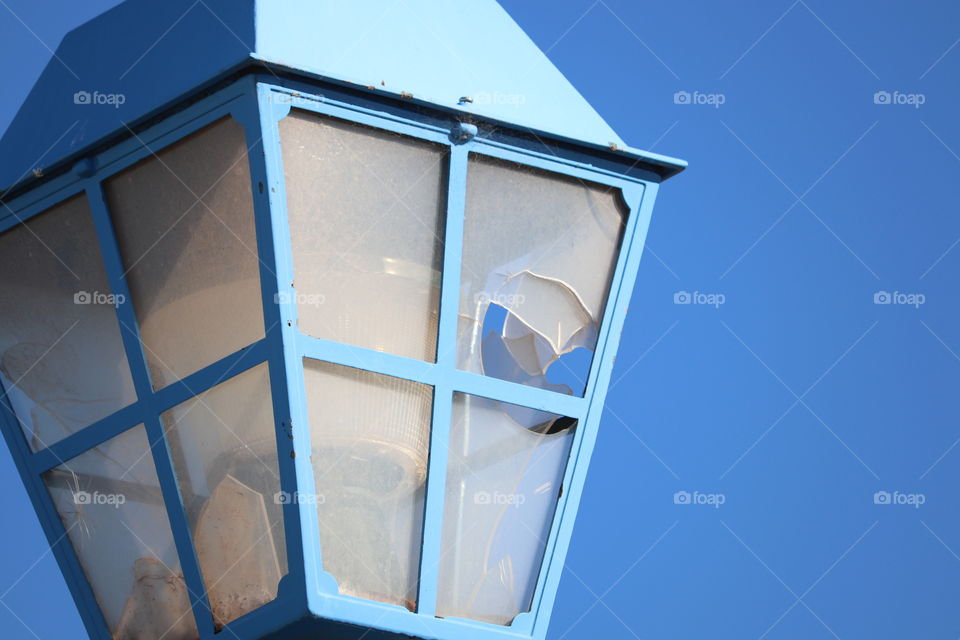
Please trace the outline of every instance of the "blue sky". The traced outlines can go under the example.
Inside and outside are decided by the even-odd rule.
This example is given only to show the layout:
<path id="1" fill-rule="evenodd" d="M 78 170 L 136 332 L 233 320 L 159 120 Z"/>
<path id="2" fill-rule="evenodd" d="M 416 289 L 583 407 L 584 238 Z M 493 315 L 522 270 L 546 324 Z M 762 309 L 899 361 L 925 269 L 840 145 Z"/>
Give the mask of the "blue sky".
<path id="1" fill-rule="evenodd" d="M 960 375 L 960 310 L 955 283 L 960 272 L 960 123 L 955 116 L 960 93 L 960 5 L 943 1 L 842 3 L 819 0 L 643 2 L 628 0 L 501 0 L 512 15 L 626 141 L 635 146 L 688 159 L 691 168 L 662 188 L 623 338 L 600 435 L 549 636 L 551 640 L 600 638 L 953 639 L 960 636 L 960 497 L 960 428 L 956 401 Z M 0 449 L 0 505 L 8 523 L 0 532 L 0 626 L 4 638 L 83 638 L 83 629 L 4 445 Z M 7 60 L 0 130 L 6 127 L 64 32 L 116 3 L 0 0 L 0 60 Z"/>

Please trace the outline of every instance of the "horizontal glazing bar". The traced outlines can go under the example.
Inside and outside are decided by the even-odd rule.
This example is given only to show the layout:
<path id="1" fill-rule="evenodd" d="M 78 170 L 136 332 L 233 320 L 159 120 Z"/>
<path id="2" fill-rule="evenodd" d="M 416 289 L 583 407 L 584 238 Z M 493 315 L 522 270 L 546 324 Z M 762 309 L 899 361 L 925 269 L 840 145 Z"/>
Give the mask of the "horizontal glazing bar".
<path id="1" fill-rule="evenodd" d="M 319 339 L 300 334 L 297 339 L 299 351 L 307 357 L 437 386 L 441 381 L 453 390 L 580 419 L 585 415 L 588 403 L 585 399 L 509 382 L 460 370 L 452 367 L 434 364 L 323 339 Z"/>
<path id="2" fill-rule="evenodd" d="M 88 450 L 97 446 L 145 420 L 142 402 L 127 407 L 33 455 L 30 460 L 31 469 L 38 475 Z M 238 351 L 194 374 L 155 393 L 153 402 L 161 412 L 179 404 L 263 362 L 266 358 L 267 348 L 265 339 Z"/>
<path id="3" fill-rule="evenodd" d="M 187 400 L 218 384 L 247 370 L 267 359 L 269 351 L 267 340 L 263 339 L 249 346 L 243 348 L 191 375 L 168 386 L 154 393 L 154 405 L 158 411 L 162 412 Z"/>
<path id="4" fill-rule="evenodd" d="M 142 407 L 138 404 L 134 404 L 123 409 L 94 424 L 79 431 L 34 454 L 30 459 L 31 468 L 35 473 L 40 474 L 66 462 L 78 455 L 101 444 L 125 431 L 142 423 L 144 419 Z"/>

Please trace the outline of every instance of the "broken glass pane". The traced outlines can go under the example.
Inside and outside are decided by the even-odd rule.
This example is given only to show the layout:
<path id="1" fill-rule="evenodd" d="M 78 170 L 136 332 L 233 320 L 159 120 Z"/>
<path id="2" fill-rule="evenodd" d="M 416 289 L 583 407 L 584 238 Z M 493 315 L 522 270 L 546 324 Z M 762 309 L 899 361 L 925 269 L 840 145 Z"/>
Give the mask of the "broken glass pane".
<path id="1" fill-rule="evenodd" d="M 416 609 L 425 489 L 432 410 L 432 388 L 419 383 L 319 361 L 304 360 L 311 433 L 323 566 L 337 581 L 341 593 Z"/>
<path id="2" fill-rule="evenodd" d="M 294 110 L 280 123 L 289 220 L 291 232 L 299 328 L 309 335 L 428 361 L 435 360 L 444 232 L 446 151 L 443 146 L 380 130 Z"/>
<path id="3" fill-rule="evenodd" d="M 280 494 L 276 433 L 267 364 L 261 364 L 222 383 L 163 414 L 178 482 L 217 629 L 221 628 L 235 619 L 275 599 L 280 579 L 287 571 L 282 505 L 286 502 Z"/>
<path id="4" fill-rule="evenodd" d="M 140 425 L 98 446 L 43 474 L 44 480 L 114 640 L 137 640 L 162 637 L 166 640 L 195 640 L 199 637 L 166 512 L 145 429 Z"/>
<path id="5" fill-rule="evenodd" d="M 458 333 L 458 367 L 469 371 L 567 394 L 583 395 L 622 236 L 626 216 L 619 190 L 475 154 L 469 162 L 461 279 L 460 315 Z M 591 354 L 586 358 L 576 350 Z"/>
<path id="6" fill-rule="evenodd" d="M 31 449 L 38 451 L 134 402 L 136 398 L 114 306 L 121 301 L 110 291 L 93 222 L 85 197 L 77 196 L 0 235 L 0 355 L 0 377 Z"/>
<path id="7" fill-rule="evenodd" d="M 467 618 L 507 626 L 517 615 L 530 609 L 563 480 L 577 421 L 570 418 L 489 399 L 455 393 L 450 438 L 437 610 L 439 616 Z"/>
<path id="8" fill-rule="evenodd" d="M 237 122 L 226 118 L 199 131 L 149 157 L 105 182 L 105 188 L 154 386 L 158 389 L 197 371 L 264 337 L 259 264 L 255 231 L 251 183 L 244 130 Z"/>

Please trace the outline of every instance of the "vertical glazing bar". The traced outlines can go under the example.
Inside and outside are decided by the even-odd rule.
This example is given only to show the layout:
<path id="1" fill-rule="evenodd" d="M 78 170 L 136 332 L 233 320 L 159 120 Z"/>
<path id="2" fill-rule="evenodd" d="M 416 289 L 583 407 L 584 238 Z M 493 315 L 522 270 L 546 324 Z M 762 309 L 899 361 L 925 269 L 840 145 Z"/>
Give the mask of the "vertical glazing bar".
<path id="1" fill-rule="evenodd" d="M 418 612 L 425 615 L 435 615 L 436 607 L 444 511 L 448 451 L 453 389 L 448 382 L 439 382 L 435 388 L 426 494 L 418 604 Z M 456 370 L 457 350 L 456 346 L 461 274 L 461 266 L 468 152 L 467 146 L 453 146 L 449 158 L 447 205 L 437 358 L 437 365 L 441 372 Z M 449 380 L 448 376 L 440 375 L 439 380 Z"/>
<path id="2" fill-rule="evenodd" d="M 291 499 L 292 507 L 297 509 L 299 517 L 298 542 L 301 550 L 307 603 L 312 612 L 320 611 L 323 606 L 322 594 L 338 594 L 337 582 L 322 570 L 322 565 L 317 508 L 314 500 L 300 498 L 314 496 L 316 492 L 311 457 L 310 431 L 307 416 L 302 357 L 297 345 L 297 311 L 292 254 L 286 202 L 286 196 L 281 144 L 278 122 L 288 114 L 290 109 L 290 96 L 260 84 L 257 91 L 260 113 L 260 123 L 265 162 L 266 187 L 269 199 L 275 256 L 277 291 L 277 307 L 280 318 L 288 396 L 288 407 L 298 494 Z"/>
<path id="3" fill-rule="evenodd" d="M 294 496 L 298 494 L 294 448 L 294 436 L 288 394 L 286 362 L 283 335 L 282 298 L 278 290 L 278 262 L 286 264 L 283 248 L 287 245 L 283 237 L 275 237 L 276 230 L 271 216 L 271 203 L 274 190 L 270 185 L 270 178 L 268 154 L 271 148 L 264 131 L 275 129 L 275 124 L 261 122 L 261 109 L 255 82 L 251 79 L 249 96 L 235 112 L 234 116 L 245 128 L 251 176 L 264 317 L 265 334 L 269 352 L 269 372 L 277 439 L 277 450 L 281 492 L 286 496 Z M 282 582 L 278 596 L 284 607 L 305 611 L 306 603 L 300 510 L 296 501 L 282 499 L 288 573 Z"/>
<path id="4" fill-rule="evenodd" d="M 621 255 L 608 299 L 591 376 L 596 385 L 591 397 L 586 417 L 581 424 L 570 454 L 570 462 L 564 477 L 564 489 L 551 530 L 533 604 L 534 620 L 524 622 L 532 625 L 532 636 L 536 640 L 545 638 L 563 569 L 563 562 L 553 560 L 566 557 L 586 478 L 587 468 L 597 438 L 610 378 L 629 303 L 635 283 L 658 188 L 656 184 L 626 187 L 623 194 L 631 215 L 625 230 Z"/>
<path id="5" fill-rule="evenodd" d="M 110 287 L 118 302 L 116 308 L 123 341 L 138 399 L 144 410 L 144 421 L 166 510 L 198 629 L 202 638 L 211 638 L 214 634 L 213 619 L 177 482 L 163 427 L 155 406 L 153 390 L 126 279 L 122 261 L 107 206 L 102 183 L 98 182 L 87 189 L 87 196 L 98 236 Z"/>

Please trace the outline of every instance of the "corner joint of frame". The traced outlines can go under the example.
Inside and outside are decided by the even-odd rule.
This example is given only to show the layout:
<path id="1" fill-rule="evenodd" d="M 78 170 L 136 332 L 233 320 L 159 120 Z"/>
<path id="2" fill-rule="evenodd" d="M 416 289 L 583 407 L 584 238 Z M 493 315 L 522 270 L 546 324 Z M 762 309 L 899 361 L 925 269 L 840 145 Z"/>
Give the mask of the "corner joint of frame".
<path id="1" fill-rule="evenodd" d="M 638 210 L 642 202 L 646 187 L 644 184 L 629 184 L 622 187 L 621 194 L 624 201 L 631 211 L 635 211 Z"/>
<path id="2" fill-rule="evenodd" d="M 269 120 L 273 122 L 279 122 L 288 116 L 291 109 L 293 97 L 289 94 L 272 85 L 264 84 L 261 83 L 257 85 L 257 101 L 260 109 Z"/>
<path id="3" fill-rule="evenodd" d="M 456 145 L 461 145 L 471 141 L 478 135 L 479 130 L 476 124 L 465 122 L 456 122 L 452 128 L 449 136 L 452 143 Z"/>
<path id="4" fill-rule="evenodd" d="M 258 98 L 262 109 L 269 113 L 273 122 L 279 122 L 288 116 L 292 108 L 297 107 L 312 111 L 317 109 L 316 105 L 326 102 L 326 98 L 322 95 L 306 94 L 269 85 L 258 85 Z"/>
<path id="5" fill-rule="evenodd" d="M 93 177 L 96 173 L 98 169 L 98 159 L 94 156 L 87 156 L 89 157 L 84 157 L 75 162 L 71 170 L 73 175 L 77 178 L 82 179 L 87 179 Z"/>
<path id="6" fill-rule="evenodd" d="M 230 116 L 245 129 L 249 132 L 259 132 L 261 126 L 258 100 L 254 98 L 240 101 L 234 104 L 230 110 Z"/>

